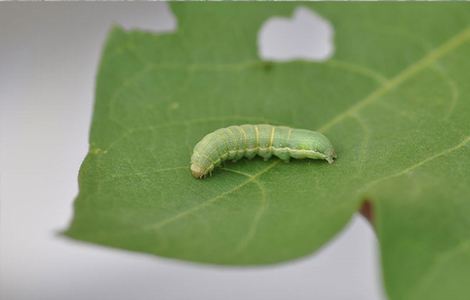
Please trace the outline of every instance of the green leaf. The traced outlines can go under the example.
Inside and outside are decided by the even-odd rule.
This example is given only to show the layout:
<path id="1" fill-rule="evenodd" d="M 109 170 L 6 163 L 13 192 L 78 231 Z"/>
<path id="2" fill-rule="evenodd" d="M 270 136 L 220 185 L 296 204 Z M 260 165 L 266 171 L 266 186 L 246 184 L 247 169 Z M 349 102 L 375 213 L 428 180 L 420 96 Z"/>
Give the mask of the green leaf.
<path id="1" fill-rule="evenodd" d="M 65 234 L 76 239 L 114 247 L 192 261 L 236 265 L 276 263 L 311 254 L 341 230 L 366 198 L 373 203 L 376 227 L 381 249 L 385 285 L 391 299 L 466 299 L 470 293 L 470 6 L 463 3 L 322 3 L 306 4 L 331 22 L 335 31 L 335 56 L 323 63 L 299 61 L 284 63 L 262 62 L 257 55 L 257 34 L 262 24 L 271 16 L 290 16 L 295 4 L 253 3 L 172 4 L 178 20 L 178 32 L 158 35 L 138 31 L 128 32 L 116 28 L 110 33 L 102 59 L 97 81 L 96 102 L 90 140 L 90 150 L 80 170 L 80 192 L 75 204 L 74 220 Z M 270 123 L 322 131 L 330 138 L 338 153 L 338 160 L 332 165 L 319 161 L 294 161 L 288 164 L 275 160 L 265 162 L 259 159 L 228 164 L 205 181 L 191 178 L 189 163 L 192 148 L 201 137 L 218 128 L 241 123 Z"/>

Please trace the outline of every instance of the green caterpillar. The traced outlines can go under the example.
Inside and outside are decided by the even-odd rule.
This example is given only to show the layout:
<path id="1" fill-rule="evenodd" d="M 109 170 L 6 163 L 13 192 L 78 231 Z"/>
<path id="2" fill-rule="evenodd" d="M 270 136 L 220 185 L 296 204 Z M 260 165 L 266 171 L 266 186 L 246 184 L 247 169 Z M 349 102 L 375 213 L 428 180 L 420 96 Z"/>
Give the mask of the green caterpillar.
<path id="1" fill-rule="evenodd" d="M 295 129 L 283 126 L 276 126 L 265 124 L 258 125 L 249 125 L 231 126 L 226 128 L 222 128 L 206 135 L 202 140 L 198 142 L 194 148 L 191 160 L 191 169 L 192 175 L 196 178 L 202 178 L 211 173 L 214 168 L 226 160 L 231 160 L 235 161 L 245 157 L 250 159 L 257 155 L 262 157 L 267 161 L 273 154 L 283 160 L 288 162 L 290 158 L 301 159 L 307 158 L 314 159 L 323 159 L 328 161 L 328 163 L 332 163 L 337 156 L 333 147 L 329 140 L 321 133 L 314 131 L 302 129 Z"/>

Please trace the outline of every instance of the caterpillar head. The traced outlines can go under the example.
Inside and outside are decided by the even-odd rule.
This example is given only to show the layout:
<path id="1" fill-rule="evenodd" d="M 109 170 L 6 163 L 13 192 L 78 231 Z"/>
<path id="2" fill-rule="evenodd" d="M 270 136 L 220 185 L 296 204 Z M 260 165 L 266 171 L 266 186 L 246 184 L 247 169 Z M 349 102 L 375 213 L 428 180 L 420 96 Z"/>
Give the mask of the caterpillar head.
<path id="1" fill-rule="evenodd" d="M 193 163 L 190 168 L 191 168 L 191 170 L 192 176 L 198 179 L 200 179 L 204 178 L 206 174 L 204 169 L 202 168 L 198 165 Z"/>

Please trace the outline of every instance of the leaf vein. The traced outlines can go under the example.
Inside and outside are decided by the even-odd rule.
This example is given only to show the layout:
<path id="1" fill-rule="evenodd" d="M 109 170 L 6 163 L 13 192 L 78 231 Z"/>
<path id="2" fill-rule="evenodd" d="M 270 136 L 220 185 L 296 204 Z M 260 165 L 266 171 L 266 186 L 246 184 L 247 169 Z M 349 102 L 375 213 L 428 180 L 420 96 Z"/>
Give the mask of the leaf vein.
<path id="1" fill-rule="evenodd" d="M 221 194 L 206 200 L 200 204 L 193 207 L 189 209 L 183 211 L 171 217 L 159 222 L 145 226 L 147 228 L 155 230 L 158 230 L 167 225 L 179 219 L 198 211 L 203 208 L 208 206 L 214 203 L 218 200 L 230 194 L 239 190 L 260 176 L 265 173 L 278 164 L 281 160 L 276 160 L 267 167 L 262 170 L 256 174 L 251 176 L 248 180 L 245 181 L 231 189 Z"/>
<path id="2" fill-rule="evenodd" d="M 333 118 L 333 119 L 317 130 L 324 132 L 328 130 L 346 117 L 379 99 L 383 95 L 392 90 L 430 65 L 448 53 L 457 48 L 464 43 L 467 42 L 470 37 L 470 28 L 467 29 L 459 33 L 442 44 L 433 50 L 416 62 L 410 65 L 391 79 L 385 82 L 377 89 L 364 98 Z"/>
<path id="3" fill-rule="evenodd" d="M 261 184 L 258 179 L 254 177 L 253 182 L 258 188 L 261 194 L 260 206 L 255 215 L 250 225 L 249 224 L 249 229 L 245 237 L 241 239 L 237 246 L 235 248 L 233 254 L 237 254 L 243 251 L 254 237 L 256 233 L 258 225 L 262 217 L 268 206 L 268 200 L 266 194 L 266 190 Z M 231 172 L 239 174 L 245 176 L 249 178 L 253 178 L 253 176 L 247 173 L 223 167 L 223 169 Z"/>
<path id="4" fill-rule="evenodd" d="M 451 153 L 463 147 L 470 142 L 470 136 L 465 137 L 460 143 L 450 148 L 448 148 L 423 160 L 420 161 L 400 171 L 377 179 L 370 182 L 360 189 L 361 191 L 365 190 L 378 183 L 392 178 L 398 177 L 407 173 L 411 172 L 411 171 L 420 167 L 427 163 L 436 159 L 440 157 Z"/>

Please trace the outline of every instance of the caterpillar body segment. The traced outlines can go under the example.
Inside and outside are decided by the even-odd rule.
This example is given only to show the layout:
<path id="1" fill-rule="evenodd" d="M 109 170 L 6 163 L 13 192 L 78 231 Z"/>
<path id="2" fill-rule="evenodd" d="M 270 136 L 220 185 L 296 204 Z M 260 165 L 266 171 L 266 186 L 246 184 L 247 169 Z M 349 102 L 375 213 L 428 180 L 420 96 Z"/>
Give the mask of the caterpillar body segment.
<path id="1" fill-rule="evenodd" d="M 314 131 L 302 129 L 296 129 L 283 126 L 275 126 L 266 124 L 252 125 L 247 125 L 233 126 L 219 129 L 206 135 L 194 148 L 191 160 L 191 173 L 196 178 L 203 178 L 212 172 L 214 168 L 220 165 L 223 161 L 230 160 L 236 161 L 244 157 L 251 159 L 257 154 L 267 160 L 273 155 L 287 162 L 290 158 L 299 159 L 323 159 L 332 164 L 336 157 L 336 154 L 332 145 L 328 139 L 321 133 Z"/>

